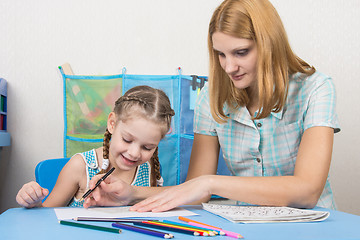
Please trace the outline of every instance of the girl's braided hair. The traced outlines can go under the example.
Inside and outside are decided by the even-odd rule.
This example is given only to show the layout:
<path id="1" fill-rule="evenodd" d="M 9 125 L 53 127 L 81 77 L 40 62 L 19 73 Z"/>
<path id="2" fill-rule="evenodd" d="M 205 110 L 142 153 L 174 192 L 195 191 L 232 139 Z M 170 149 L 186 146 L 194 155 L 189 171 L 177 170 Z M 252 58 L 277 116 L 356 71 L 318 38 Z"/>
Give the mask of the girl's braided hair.
<path id="1" fill-rule="evenodd" d="M 161 126 L 161 137 L 163 138 L 169 130 L 171 126 L 171 117 L 175 115 L 174 111 L 171 107 L 170 101 L 166 94 L 162 90 L 143 85 L 134 87 L 129 90 L 115 102 L 114 112 L 117 117 L 117 121 L 122 120 L 126 120 L 137 115 L 145 118 L 158 124 Z M 156 187 L 156 180 L 160 180 L 161 176 L 160 171 L 160 164 L 158 156 L 158 149 L 157 147 L 150 160 L 152 172 L 151 173 L 151 185 Z M 109 159 L 109 149 L 111 134 L 106 128 L 103 141 L 103 159 Z"/>

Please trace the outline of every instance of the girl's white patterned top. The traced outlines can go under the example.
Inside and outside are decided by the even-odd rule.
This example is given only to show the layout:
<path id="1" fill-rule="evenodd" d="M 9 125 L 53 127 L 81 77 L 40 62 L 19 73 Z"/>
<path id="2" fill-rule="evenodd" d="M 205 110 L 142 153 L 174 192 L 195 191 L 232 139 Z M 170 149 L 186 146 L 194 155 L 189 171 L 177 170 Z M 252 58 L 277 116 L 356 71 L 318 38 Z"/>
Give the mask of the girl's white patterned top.
<path id="1" fill-rule="evenodd" d="M 89 189 L 89 183 L 93 176 L 100 172 L 101 168 L 99 166 L 96 155 L 95 149 L 86 152 L 80 153 L 79 153 L 83 158 L 86 164 L 87 184 L 87 189 Z M 135 174 L 134 180 L 131 185 L 136 186 L 151 186 L 150 182 L 151 168 L 150 164 L 149 162 L 145 162 L 137 167 L 136 176 Z M 83 207 L 84 200 L 80 202 L 79 199 L 78 199 L 74 197 L 70 203 L 67 205 L 70 207 Z"/>

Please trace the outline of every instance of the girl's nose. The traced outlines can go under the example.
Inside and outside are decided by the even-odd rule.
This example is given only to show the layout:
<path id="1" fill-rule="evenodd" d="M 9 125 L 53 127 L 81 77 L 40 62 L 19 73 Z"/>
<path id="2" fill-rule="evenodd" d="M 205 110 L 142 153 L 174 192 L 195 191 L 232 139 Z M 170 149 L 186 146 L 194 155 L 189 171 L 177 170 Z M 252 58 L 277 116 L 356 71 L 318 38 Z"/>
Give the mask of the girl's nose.
<path id="1" fill-rule="evenodd" d="M 133 160 L 137 160 L 140 156 L 140 147 L 136 146 L 135 144 L 131 144 L 131 145 L 128 149 L 128 153 L 132 159 Z"/>

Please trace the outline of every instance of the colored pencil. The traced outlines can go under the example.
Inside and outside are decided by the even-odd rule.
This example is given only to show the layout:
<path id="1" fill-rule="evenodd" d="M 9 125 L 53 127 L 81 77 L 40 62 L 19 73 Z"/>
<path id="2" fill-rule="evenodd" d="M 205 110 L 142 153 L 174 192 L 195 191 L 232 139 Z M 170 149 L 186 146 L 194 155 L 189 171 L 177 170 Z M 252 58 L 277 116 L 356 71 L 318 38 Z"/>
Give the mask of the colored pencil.
<path id="1" fill-rule="evenodd" d="M 173 235 L 166 233 L 153 230 L 148 229 L 135 226 L 131 225 L 121 224 L 123 223 L 115 222 L 117 223 L 112 223 L 113 228 L 114 227 L 117 227 L 123 229 L 124 229 L 141 233 L 154 236 L 168 239 L 173 237 Z"/>
<path id="2" fill-rule="evenodd" d="M 185 217 L 179 216 L 178 218 L 183 221 L 187 222 L 188 223 L 195 223 L 200 224 L 205 226 L 210 227 L 221 230 L 221 231 L 225 233 L 226 236 L 237 238 L 243 238 L 243 236 L 241 234 L 225 230 L 215 226 L 210 225 L 200 222 L 190 219 L 189 219 Z"/>
<path id="3" fill-rule="evenodd" d="M 134 225 L 142 226 L 146 227 L 159 229 L 172 231 L 175 232 L 192 235 L 194 236 L 198 236 L 201 234 L 198 232 L 194 231 L 185 229 L 175 228 L 168 226 L 163 225 L 155 224 L 149 222 L 143 221 L 145 222 L 133 222 Z"/>
<path id="4" fill-rule="evenodd" d="M 194 220 L 181 216 L 179 216 L 178 219 L 189 223 L 190 222 L 192 222 L 204 225 L 209 227 L 218 228 L 216 229 L 221 229 L 221 228 L 214 226 L 210 225 L 200 222 Z"/>
<path id="5" fill-rule="evenodd" d="M 192 222 L 188 222 L 189 225 L 197 227 L 212 229 L 213 231 L 217 231 L 220 235 L 225 235 L 225 233 L 220 229 L 208 226 L 207 226 L 200 224 Z"/>
<path id="6" fill-rule="evenodd" d="M 209 231 L 199 230 L 198 228 L 188 227 L 181 226 L 167 223 L 162 222 L 158 221 L 149 221 L 147 222 L 156 225 L 164 226 L 172 228 L 188 230 L 190 231 L 197 232 L 202 236 L 214 236 L 216 235 L 212 232 L 210 233 Z"/>
<path id="7" fill-rule="evenodd" d="M 151 220 L 155 221 L 157 220 L 150 219 L 132 218 L 107 218 L 89 217 L 75 217 L 77 218 L 73 218 L 73 220 L 78 221 L 88 221 L 105 222 L 127 222 L 131 223 L 136 222 L 151 221 Z"/>
<path id="8" fill-rule="evenodd" d="M 95 190 L 95 188 L 97 188 L 103 180 L 105 180 L 115 169 L 114 167 L 112 168 L 100 179 L 96 182 L 95 187 L 93 189 L 89 189 L 82 197 L 80 200 L 81 201 L 83 200 Z"/>
<path id="9" fill-rule="evenodd" d="M 209 227 L 203 226 L 202 227 L 193 225 L 180 223 L 172 221 L 166 220 L 161 221 L 164 223 L 175 225 L 176 225 L 184 227 L 192 228 L 197 229 L 200 231 L 206 231 L 210 233 L 210 232 L 214 232 L 216 236 L 217 235 L 220 234 L 220 230 L 216 229 L 210 229 Z"/>
<path id="10" fill-rule="evenodd" d="M 71 221 L 61 220 L 58 222 L 63 225 L 73 226 L 78 227 L 90 229 L 103 231 L 117 233 L 121 233 L 122 231 L 118 229 L 94 225 L 81 223 Z"/>

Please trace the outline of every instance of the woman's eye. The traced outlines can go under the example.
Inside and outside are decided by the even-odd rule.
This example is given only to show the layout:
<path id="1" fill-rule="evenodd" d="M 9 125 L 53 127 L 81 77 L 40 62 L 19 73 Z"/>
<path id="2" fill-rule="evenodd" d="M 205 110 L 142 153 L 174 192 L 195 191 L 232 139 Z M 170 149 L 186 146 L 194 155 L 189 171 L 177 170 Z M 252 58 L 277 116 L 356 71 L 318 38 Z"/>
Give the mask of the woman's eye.
<path id="1" fill-rule="evenodd" d="M 244 49 L 236 51 L 236 55 L 241 56 L 246 56 L 248 54 L 249 50 L 247 49 Z"/>
<path id="2" fill-rule="evenodd" d="M 215 51 L 215 55 L 218 55 L 220 57 L 225 57 L 225 54 L 219 51 L 213 50 Z"/>

